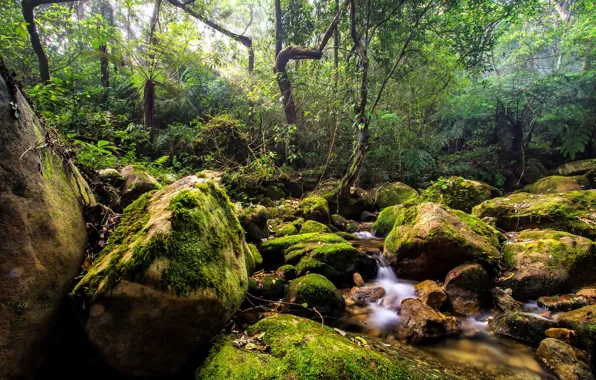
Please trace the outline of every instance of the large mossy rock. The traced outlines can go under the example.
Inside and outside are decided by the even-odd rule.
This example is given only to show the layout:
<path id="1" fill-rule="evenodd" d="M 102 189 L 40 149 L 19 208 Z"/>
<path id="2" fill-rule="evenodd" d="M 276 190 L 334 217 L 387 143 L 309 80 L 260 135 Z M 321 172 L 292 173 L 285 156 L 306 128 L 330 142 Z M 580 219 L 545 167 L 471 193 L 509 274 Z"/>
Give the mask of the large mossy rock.
<path id="1" fill-rule="evenodd" d="M 534 183 L 526 186 L 522 190 L 522 192 L 537 194 L 542 194 L 561 193 L 586 189 L 590 186 L 590 180 L 585 176 L 576 176 L 572 177 L 560 176 L 550 176 L 541 179 Z"/>
<path id="2" fill-rule="evenodd" d="M 394 183 L 389 183 L 376 188 L 374 192 L 376 200 L 376 204 L 379 209 L 383 209 L 387 207 L 402 204 L 407 204 L 415 202 L 418 197 L 418 192 L 411 187 L 401 182 L 392 182 Z"/>
<path id="3" fill-rule="evenodd" d="M 560 166 L 554 170 L 554 175 L 569 176 L 581 175 L 587 173 L 588 171 L 596 169 L 596 159 L 586 159 L 588 160 L 583 160 L 571 162 Z"/>
<path id="4" fill-rule="evenodd" d="M 377 219 L 372 226 L 371 231 L 375 236 L 380 237 L 385 237 L 390 233 L 393 228 L 395 221 L 397 217 L 402 211 L 404 207 L 403 205 L 393 205 L 385 208 L 381 210 Z"/>
<path id="5" fill-rule="evenodd" d="M 93 195 L 79 172 L 66 155 L 61 152 L 59 136 L 52 130 L 44 126 L 20 91 L 11 80 L 0 59 L 0 162 L 0 379 L 25 379 L 34 369 L 42 353 L 43 342 L 59 306 L 67 294 L 73 278 L 79 273 L 87 241 L 87 234 L 81 204 L 94 203 Z"/>
<path id="6" fill-rule="evenodd" d="M 269 236 L 268 224 L 269 216 L 267 208 L 261 205 L 257 205 L 255 206 L 250 206 L 243 210 L 239 217 L 240 222 L 243 228 L 246 232 L 246 239 L 251 242 L 258 243 Z"/>
<path id="7" fill-rule="evenodd" d="M 343 297 L 332 282 L 325 277 L 321 275 L 313 273 L 299 277 L 291 281 L 285 295 L 285 301 L 305 306 L 311 308 L 315 308 L 320 312 L 326 314 L 335 314 L 339 313 L 344 309 L 345 305 Z"/>
<path id="8" fill-rule="evenodd" d="M 489 269 L 496 267 L 500 259 L 499 242 L 501 234 L 493 228 L 477 218 L 458 210 L 453 210 L 443 205 L 432 203 L 424 203 L 414 207 L 399 209 L 393 229 L 385 241 L 384 254 L 400 277 L 410 279 L 420 280 L 431 279 L 442 279 L 453 268 L 466 262 L 477 262 L 483 264 Z"/>
<path id="9" fill-rule="evenodd" d="M 121 169 L 120 176 L 125 179 L 120 189 L 121 193 L 120 205 L 123 209 L 126 207 L 143 194 L 159 188 L 159 182 L 142 167 L 134 165 L 129 165 Z"/>
<path id="10" fill-rule="evenodd" d="M 591 354 L 593 359 L 596 352 L 596 305 L 589 305 L 578 309 L 557 314 L 555 318 L 561 327 L 567 328 L 575 331 L 579 340 L 579 344 Z"/>
<path id="11" fill-rule="evenodd" d="M 451 208 L 470 213 L 473 207 L 495 196 L 500 195 L 498 190 L 488 185 L 478 181 L 470 180 L 455 176 L 444 179 L 439 179 L 421 193 L 423 201 L 437 203 L 446 205 Z"/>
<path id="12" fill-rule="evenodd" d="M 541 296 L 570 292 L 573 287 L 593 283 L 596 279 L 596 245 L 589 239 L 563 232 L 551 230 L 528 230 L 515 234 L 511 234 L 512 238 L 503 247 L 503 262 L 507 270 L 500 282 L 500 286 L 512 289 L 515 297 L 525 299 L 534 299 Z"/>
<path id="13" fill-rule="evenodd" d="M 357 272 L 367 279 L 373 278 L 376 273 L 377 264 L 375 259 L 356 249 L 349 242 L 335 234 L 325 233 L 308 233 L 273 239 L 263 243 L 261 248 L 266 267 L 273 268 L 283 263 L 295 265 L 298 277 L 309 272 L 322 274 L 338 285 L 351 285 L 353 274 Z"/>
<path id="14" fill-rule="evenodd" d="M 406 379 L 456 378 L 445 375 L 436 367 L 427 363 L 420 366 L 416 360 L 408 358 L 408 351 L 404 350 L 403 355 L 393 353 L 381 352 L 370 346 L 364 347 L 355 342 L 348 336 L 342 336 L 330 328 L 321 326 L 321 322 L 313 321 L 290 315 L 279 314 L 263 319 L 246 330 L 250 341 L 243 346 L 234 343 L 234 339 L 230 337 L 224 338 L 218 342 L 203 365 L 196 373 L 196 380 L 256 380 L 265 379 L 276 380 L 295 379 L 299 380 L 314 379 L 351 379 L 355 380 L 376 379 L 387 380 Z"/>
<path id="15" fill-rule="evenodd" d="M 543 194 L 539 195 L 526 193 L 518 193 L 505 197 L 491 199 L 473 208 L 472 214 L 481 218 L 489 217 L 493 219 L 497 227 L 506 231 L 518 231 L 536 228 L 545 229 L 550 228 L 564 231 L 594 239 L 596 235 L 596 191 L 589 190 L 573 191 L 561 194 Z"/>
<path id="16" fill-rule="evenodd" d="M 311 196 L 304 199 L 300 202 L 299 208 L 305 220 L 313 220 L 325 224 L 330 224 L 330 217 L 329 206 L 326 199 L 322 197 L 318 196 Z"/>
<path id="17" fill-rule="evenodd" d="M 300 234 L 311 233 L 330 233 L 331 231 L 328 226 L 319 222 L 312 220 L 307 220 L 303 225 L 301 229 L 300 230 Z"/>
<path id="18" fill-rule="evenodd" d="M 107 245 L 74 290 L 73 296 L 88 296 L 89 315 L 84 325 L 87 335 L 105 361 L 124 374 L 139 376 L 164 376 L 176 373 L 194 351 L 205 347 L 238 308 L 246 292 L 248 281 L 245 255 L 249 254 L 240 225 L 225 192 L 212 182 L 190 175 L 153 194 L 147 192 L 125 209 L 121 223 L 110 237 Z"/>
<path id="19" fill-rule="evenodd" d="M 536 353 L 538 358 L 558 376 L 561 380 L 593 380 L 594 378 L 591 371 L 589 358 L 587 353 L 560 340 L 551 338 L 546 338 L 540 344 Z"/>

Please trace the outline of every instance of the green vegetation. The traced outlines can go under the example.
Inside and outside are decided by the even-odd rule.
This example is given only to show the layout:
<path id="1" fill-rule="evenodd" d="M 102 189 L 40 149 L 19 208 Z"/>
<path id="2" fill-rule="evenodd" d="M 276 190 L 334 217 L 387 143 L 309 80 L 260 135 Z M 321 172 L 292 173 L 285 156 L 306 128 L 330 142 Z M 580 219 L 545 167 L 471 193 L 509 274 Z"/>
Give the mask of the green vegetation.
<path id="1" fill-rule="evenodd" d="M 345 304 L 342 296 L 333 283 L 323 276 L 318 274 L 306 274 L 291 281 L 285 296 L 286 301 L 299 304 L 307 307 L 316 308 L 331 313 L 343 310 Z"/>
<path id="2" fill-rule="evenodd" d="M 444 204 L 454 209 L 460 210 L 470 213 L 473 207 L 488 199 L 490 199 L 494 189 L 487 185 L 476 181 L 469 180 L 459 177 L 455 177 L 448 178 L 442 178 L 436 181 L 421 194 L 424 201 Z"/>

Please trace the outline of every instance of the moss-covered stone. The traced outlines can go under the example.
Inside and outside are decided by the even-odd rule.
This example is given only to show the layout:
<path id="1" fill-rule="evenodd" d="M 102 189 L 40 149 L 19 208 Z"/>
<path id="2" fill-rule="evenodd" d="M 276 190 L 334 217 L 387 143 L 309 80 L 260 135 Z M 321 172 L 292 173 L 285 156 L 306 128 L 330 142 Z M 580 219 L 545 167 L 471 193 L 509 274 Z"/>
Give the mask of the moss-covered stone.
<path id="1" fill-rule="evenodd" d="M 312 308 L 317 308 L 320 312 L 324 312 L 329 314 L 333 313 L 337 313 L 343 310 L 345 306 L 344 298 L 332 282 L 322 275 L 316 274 L 308 274 L 291 281 L 286 292 L 285 301 L 298 304 Z"/>
<path id="2" fill-rule="evenodd" d="M 258 274 L 250 279 L 249 290 L 250 294 L 255 296 L 274 301 L 283 298 L 285 290 L 285 279 L 278 273 L 266 273 L 264 274 Z"/>
<path id="3" fill-rule="evenodd" d="M 351 233 L 340 231 L 338 232 L 334 232 L 336 235 L 346 240 L 353 240 L 355 239 L 355 235 Z"/>
<path id="4" fill-rule="evenodd" d="M 248 249 L 245 249 L 245 257 L 247 272 L 250 276 L 253 272 L 261 267 L 263 263 L 263 259 L 257 247 L 253 244 L 248 244 Z"/>
<path id="5" fill-rule="evenodd" d="M 304 223 L 304 218 L 299 218 L 299 219 L 292 221 L 288 223 L 283 223 L 278 220 L 272 221 L 269 225 L 275 237 L 281 237 L 295 235 L 299 233 Z"/>
<path id="6" fill-rule="evenodd" d="M 381 237 L 385 237 L 390 233 L 393 228 L 396 219 L 399 212 L 404 206 L 402 205 L 395 205 L 384 208 L 380 213 L 378 217 L 372 227 L 371 232 L 376 236 Z"/>
<path id="7" fill-rule="evenodd" d="M 308 220 L 314 220 L 326 224 L 330 224 L 330 216 L 329 207 L 326 199 L 320 196 L 310 196 L 301 201 L 299 207 L 303 217 Z"/>
<path id="8" fill-rule="evenodd" d="M 567 176 L 550 176 L 541 179 L 532 184 L 525 186 L 521 192 L 536 194 L 560 193 L 585 189 L 590 185 L 589 179 L 583 176 L 565 177 Z"/>
<path id="9" fill-rule="evenodd" d="M 557 294 L 570 291 L 573 287 L 593 283 L 596 269 L 596 245 L 589 239 L 564 232 L 551 230 L 526 230 L 512 236 L 512 239 L 505 244 L 503 250 L 503 264 L 507 270 L 501 280 L 501 286 L 512 289 L 514 297 L 533 299 L 540 296 Z"/>
<path id="10" fill-rule="evenodd" d="M 498 190 L 486 184 L 476 181 L 454 176 L 449 178 L 440 179 L 435 182 L 428 188 L 422 192 L 421 196 L 423 201 L 437 203 L 446 205 L 451 208 L 470 213 L 473 207 L 494 196 L 498 195 Z"/>
<path id="11" fill-rule="evenodd" d="M 287 264 L 280 267 L 276 270 L 276 273 L 282 277 L 287 281 L 292 280 L 296 278 L 296 267 L 292 265 L 288 264 Z"/>
<path id="12" fill-rule="evenodd" d="M 313 220 L 307 220 L 303 225 L 300 231 L 301 234 L 308 233 L 329 233 L 331 232 L 329 228 L 325 225 L 321 223 L 317 222 Z"/>
<path id="13" fill-rule="evenodd" d="M 124 183 L 121 188 L 121 197 L 120 204 L 123 208 L 126 207 L 143 194 L 160 188 L 160 186 L 157 180 L 148 173 L 143 167 L 136 165 L 130 165 L 120 170 L 121 177 L 124 178 Z"/>
<path id="14" fill-rule="evenodd" d="M 428 279 L 443 279 L 449 270 L 458 265 L 468 262 L 478 262 L 490 269 L 496 267 L 500 259 L 499 240 L 503 235 L 479 219 L 458 210 L 453 210 L 443 205 L 432 203 L 424 203 L 414 207 L 401 207 L 397 209 L 395 223 L 392 231 L 386 238 L 384 248 L 384 255 L 401 277 L 423 280 Z"/>
<path id="15" fill-rule="evenodd" d="M 592 356 L 596 353 L 596 305 L 589 305 L 578 309 L 557 314 L 555 318 L 560 325 L 562 327 L 574 330 L 577 334 L 578 339 L 581 346 L 587 349 Z"/>
<path id="16" fill-rule="evenodd" d="M 261 252 L 266 266 L 274 268 L 276 264 L 281 264 L 285 262 L 284 254 L 287 249 L 297 244 L 302 243 L 304 244 L 309 243 L 321 244 L 342 243 L 346 241 L 344 239 L 334 234 L 309 233 L 309 234 L 292 235 L 278 238 L 266 241 L 261 246 Z"/>
<path id="17" fill-rule="evenodd" d="M 261 205 L 251 206 L 243 210 L 239 217 L 240 222 L 246 233 L 246 237 L 248 241 L 255 242 L 257 243 L 269 236 L 268 226 L 267 223 L 269 218 L 268 209 Z"/>
<path id="18" fill-rule="evenodd" d="M 489 217 L 494 218 L 497 227 L 506 231 L 517 231 L 536 228 L 544 229 L 551 228 L 587 237 L 592 239 L 596 238 L 596 216 L 594 212 L 596 205 L 596 191 L 585 190 L 581 191 L 575 191 L 559 194 L 549 194 L 539 195 L 524 193 L 517 193 L 506 197 L 496 198 L 484 202 L 473 209 L 472 214 L 481 218 Z"/>
<path id="19" fill-rule="evenodd" d="M 74 290 L 73 295 L 88 295 L 90 300 L 90 313 L 85 326 L 89 338 L 109 364 L 123 373 L 134 375 L 165 375 L 175 373 L 186 360 L 192 351 L 207 344 L 239 306 L 246 292 L 248 281 L 245 257 L 247 246 L 244 242 L 241 228 L 225 192 L 212 182 L 192 176 L 184 178 L 153 194 L 145 194 L 125 209 L 121 223 L 110 237 L 107 245 Z"/>
<path id="20" fill-rule="evenodd" d="M 578 379 L 593 380 L 594 378 L 590 368 L 590 363 L 588 354 L 584 351 L 578 349 L 560 340 L 551 338 L 547 338 L 541 342 L 537 351 L 537 357 L 561 379 Z"/>
<path id="21" fill-rule="evenodd" d="M 517 312 L 507 312 L 489 320 L 488 325 L 490 331 L 502 335 L 526 342 L 536 346 L 545 338 L 545 331 L 549 329 L 557 326 L 557 322 L 532 314 Z"/>
<path id="22" fill-rule="evenodd" d="M 587 173 L 588 171 L 596 169 L 596 159 L 588 159 L 586 160 L 581 160 L 568 163 L 560 166 L 554 170 L 554 175 L 569 176 L 581 175 Z"/>
<path id="23" fill-rule="evenodd" d="M 331 380 L 349 379 L 353 380 L 376 379 L 385 380 L 408 379 L 439 379 L 449 376 L 443 374 L 442 368 L 425 363 L 421 365 L 415 360 L 407 357 L 408 350 L 404 349 L 401 354 L 376 351 L 373 347 L 364 347 L 326 327 L 322 327 L 320 323 L 290 315 L 279 314 L 264 319 L 248 329 L 247 333 L 255 340 L 256 344 L 268 348 L 264 351 L 234 346 L 232 338 L 222 338 L 195 376 L 197 380 L 217 380 L 221 379 L 244 380 L 326 379 Z"/>
<path id="24" fill-rule="evenodd" d="M 376 198 L 376 204 L 379 209 L 384 209 L 391 206 L 403 204 L 410 204 L 416 202 L 419 193 L 416 190 L 405 184 L 400 182 L 393 182 L 381 186 L 374 191 Z"/>
<path id="25" fill-rule="evenodd" d="M 332 215 L 331 216 L 331 224 L 333 225 L 337 228 L 342 231 L 346 231 L 347 229 L 347 220 L 342 216 L 338 214 L 334 214 Z"/>

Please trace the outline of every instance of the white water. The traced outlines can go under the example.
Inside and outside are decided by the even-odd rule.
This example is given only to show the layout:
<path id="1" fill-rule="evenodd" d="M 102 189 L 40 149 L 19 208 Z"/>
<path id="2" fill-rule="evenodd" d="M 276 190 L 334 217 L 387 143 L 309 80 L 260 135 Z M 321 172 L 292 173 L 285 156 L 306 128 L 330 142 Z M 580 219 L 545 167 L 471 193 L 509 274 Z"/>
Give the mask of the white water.
<path id="1" fill-rule="evenodd" d="M 374 239 L 375 237 L 373 234 L 368 231 L 362 231 L 358 232 L 355 232 L 354 235 L 357 239 Z"/>

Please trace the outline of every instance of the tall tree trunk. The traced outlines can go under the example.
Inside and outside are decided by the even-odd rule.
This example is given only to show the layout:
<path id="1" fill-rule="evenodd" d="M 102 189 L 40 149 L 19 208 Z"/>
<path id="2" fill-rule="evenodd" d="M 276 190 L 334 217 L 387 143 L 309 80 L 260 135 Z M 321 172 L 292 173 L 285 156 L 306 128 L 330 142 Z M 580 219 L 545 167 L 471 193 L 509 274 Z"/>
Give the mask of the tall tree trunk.
<path id="1" fill-rule="evenodd" d="M 155 136 L 156 131 L 155 120 L 155 84 L 153 80 L 153 76 L 155 67 L 155 58 L 153 53 L 150 53 L 149 56 L 147 68 L 147 76 L 144 89 L 144 126 L 149 129 L 152 136 Z M 159 15 L 161 3 L 161 0 L 155 0 L 154 12 L 152 16 L 148 40 L 150 48 L 156 44 L 155 32 L 159 21 Z"/>
<path id="2" fill-rule="evenodd" d="M 109 84 L 109 56 L 107 43 L 104 43 L 99 46 L 99 56 L 100 64 L 101 80 L 102 86 L 104 89 L 104 96 L 107 96 L 108 92 Z M 101 0 L 99 5 L 100 9 L 100 14 L 102 15 L 103 19 L 107 21 L 110 26 L 113 26 L 113 11 L 110 4 L 108 0 Z"/>
<path id="3" fill-rule="evenodd" d="M 281 0 L 274 0 L 274 10 L 275 20 L 274 24 L 275 34 L 275 60 L 283 48 L 283 43 L 282 36 L 283 32 L 282 27 L 282 17 Z"/>

